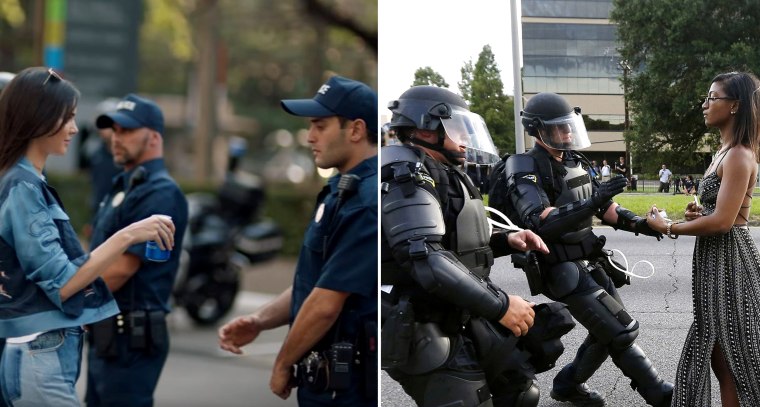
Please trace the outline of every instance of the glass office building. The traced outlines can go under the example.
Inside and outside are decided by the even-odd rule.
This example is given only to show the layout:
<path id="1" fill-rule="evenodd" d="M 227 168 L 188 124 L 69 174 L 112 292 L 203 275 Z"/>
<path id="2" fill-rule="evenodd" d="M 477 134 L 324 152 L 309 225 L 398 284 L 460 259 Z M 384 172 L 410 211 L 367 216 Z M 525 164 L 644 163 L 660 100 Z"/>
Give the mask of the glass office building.
<path id="1" fill-rule="evenodd" d="M 610 162 L 615 161 L 625 150 L 622 133 L 625 115 L 623 91 L 620 79 L 623 74 L 619 57 L 616 50 L 616 26 L 609 21 L 612 4 L 612 0 L 522 0 L 522 10 L 523 94 L 526 101 L 537 93 L 546 91 L 561 94 L 574 106 L 581 106 L 583 114 L 600 121 L 597 129 L 590 129 L 592 145 L 587 151 L 589 156 L 599 160 L 605 158 Z"/>

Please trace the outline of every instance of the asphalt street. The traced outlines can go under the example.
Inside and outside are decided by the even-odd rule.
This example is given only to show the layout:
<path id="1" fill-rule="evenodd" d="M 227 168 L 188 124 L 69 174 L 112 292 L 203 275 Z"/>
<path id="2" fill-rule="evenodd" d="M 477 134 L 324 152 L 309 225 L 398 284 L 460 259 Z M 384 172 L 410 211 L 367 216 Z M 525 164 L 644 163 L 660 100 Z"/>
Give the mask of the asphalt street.
<path id="1" fill-rule="evenodd" d="M 676 240 L 666 238 L 658 243 L 654 238 L 642 236 L 637 237 L 630 233 L 616 231 L 610 228 L 601 227 L 594 230 L 608 237 L 606 248 L 622 250 L 631 265 L 640 260 L 648 260 L 655 266 L 655 274 L 649 279 L 634 279 L 631 285 L 623 287 L 620 292 L 627 309 L 640 322 L 640 331 L 637 342 L 650 358 L 664 380 L 674 381 L 678 362 L 688 329 L 693 320 L 691 272 L 694 238 L 683 236 Z M 586 383 L 603 394 L 609 406 L 621 407 L 646 405 L 639 395 L 629 386 L 630 381 L 608 359 L 597 373 Z M 557 402 L 549 397 L 552 378 L 574 355 L 585 335 L 585 331 L 579 323 L 575 329 L 562 338 L 566 351 L 559 359 L 555 368 L 538 376 L 541 390 L 541 400 L 538 406 L 569 406 L 569 404 Z M 517 294 L 537 303 L 549 301 L 543 296 L 530 296 L 523 272 L 512 267 L 508 257 L 497 259 L 492 272 L 493 280 L 511 294 Z M 391 379 L 383 372 L 381 376 L 381 405 L 386 406 L 413 406 L 414 404 L 397 383 Z M 717 382 L 713 377 L 712 386 L 712 405 L 720 405 Z M 638 274 L 648 275 L 652 268 L 640 264 L 634 271 Z M 756 242 L 760 239 L 760 228 L 751 228 Z"/>
<path id="2" fill-rule="evenodd" d="M 196 407 L 209 406 L 232 407 L 297 407 L 295 392 L 285 401 L 272 394 L 269 388 L 269 379 L 274 360 L 287 333 L 287 327 L 262 333 L 257 340 L 244 348 L 244 355 L 234 355 L 219 349 L 217 338 L 217 327 L 199 327 L 192 322 L 183 309 L 177 308 L 169 316 L 171 348 L 167 363 L 162 373 L 155 396 L 155 407 Z M 249 313 L 274 298 L 275 294 L 287 287 L 292 279 L 293 261 L 285 259 L 268 262 L 253 268 L 243 275 L 243 285 L 248 291 L 240 293 L 233 309 L 224 321 Z M 86 379 L 86 361 L 77 386 L 79 394 L 83 399 Z"/>
<path id="3" fill-rule="evenodd" d="M 215 327 L 199 327 L 192 323 L 181 308 L 170 314 L 171 351 L 156 393 L 156 407 L 230 406 L 285 407 L 297 405 L 294 393 L 286 402 L 273 395 L 268 386 L 272 364 L 287 332 L 286 328 L 265 332 L 252 344 L 244 348 L 246 355 L 238 356 L 223 352 L 218 347 Z M 607 247 L 621 249 L 632 264 L 640 260 L 649 260 L 655 266 L 655 275 L 648 279 L 635 279 L 631 285 L 623 288 L 621 294 L 628 310 L 641 325 L 638 343 L 649 356 L 664 379 L 673 381 L 682 346 L 692 319 L 691 263 L 694 238 L 681 236 L 678 240 L 665 239 L 659 242 L 649 237 L 636 237 L 632 234 L 601 227 L 594 230 L 609 237 Z M 289 284 L 292 278 L 293 260 L 279 260 L 259 265 L 244 275 L 245 292 L 241 293 L 233 310 L 225 320 L 251 312 L 271 299 Z M 629 387 L 629 382 L 609 360 L 587 383 L 605 396 L 608 406 L 645 406 L 644 401 Z M 555 368 L 538 376 L 542 393 L 540 406 L 569 406 L 552 400 L 548 395 L 552 378 L 571 359 L 586 334 L 580 325 L 563 338 L 566 349 Z M 544 296 L 531 297 L 522 271 L 513 268 L 508 258 L 499 258 L 492 272 L 494 281 L 512 294 L 517 294 L 538 303 L 548 301 Z M 381 405 L 386 406 L 414 406 L 413 402 L 403 392 L 398 384 L 382 372 L 381 377 Z M 87 363 L 83 363 L 83 371 L 78 384 L 79 395 L 83 395 Z M 713 405 L 720 405 L 717 382 L 713 380 Z M 648 274 L 651 269 L 640 264 L 634 271 L 639 274 Z M 760 237 L 760 228 L 752 228 L 756 242 Z"/>

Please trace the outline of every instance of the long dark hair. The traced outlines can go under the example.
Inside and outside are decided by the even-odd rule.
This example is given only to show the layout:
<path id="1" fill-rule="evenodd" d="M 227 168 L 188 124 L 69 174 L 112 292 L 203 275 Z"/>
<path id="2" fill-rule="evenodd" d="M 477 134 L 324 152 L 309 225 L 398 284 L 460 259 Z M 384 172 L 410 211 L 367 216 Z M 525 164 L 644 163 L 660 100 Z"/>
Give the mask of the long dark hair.
<path id="1" fill-rule="evenodd" d="M 52 135 L 59 131 L 73 115 L 81 94 L 72 83 L 63 79 L 56 73 L 44 67 L 33 67 L 25 69 L 16 75 L 5 87 L 0 95 L 0 174 L 13 165 L 25 154 L 32 139 Z"/>
<path id="2" fill-rule="evenodd" d="M 760 82 L 756 76 L 749 72 L 730 72 L 717 75 L 711 83 L 717 82 L 721 84 L 728 97 L 737 99 L 739 101 L 738 108 L 734 117 L 734 131 L 728 142 L 730 148 L 741 144 L 749 148 L 754 154 L 757 161 L 760 162 L 760 134 L 758 131 L 758 102 L 759 92 L 757 92 Z"/>

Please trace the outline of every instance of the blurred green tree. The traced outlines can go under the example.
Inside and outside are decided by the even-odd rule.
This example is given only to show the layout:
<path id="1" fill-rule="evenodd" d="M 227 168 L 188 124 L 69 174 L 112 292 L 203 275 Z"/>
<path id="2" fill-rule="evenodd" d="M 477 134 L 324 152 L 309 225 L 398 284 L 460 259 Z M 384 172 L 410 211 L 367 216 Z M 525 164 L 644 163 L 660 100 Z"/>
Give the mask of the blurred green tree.
<path id="1" fill-rule="evenodd" d="M 461 71 L 462 75 L 462 81 L 458 83 L 459 89 L 463 97 L 468 102 L 470 110 L 482 116 L 486 123 L 496 146 L 501 154 L 515 151 L 514 124 L 513 110 L 514 106 L 512 98 L 504 94 L 500 72 L 490 45 L 485 45 L 479 55 L 478 60 L 473 67 L 472 62 L 467 62 Z"/>

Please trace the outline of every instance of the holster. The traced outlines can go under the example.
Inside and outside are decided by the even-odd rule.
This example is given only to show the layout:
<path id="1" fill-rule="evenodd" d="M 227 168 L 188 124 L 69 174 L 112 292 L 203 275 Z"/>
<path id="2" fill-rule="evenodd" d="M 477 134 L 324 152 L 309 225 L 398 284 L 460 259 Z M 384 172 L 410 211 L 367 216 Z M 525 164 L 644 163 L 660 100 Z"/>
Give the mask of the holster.
<path id="1" fill-rule="evenodd" d="M 297 363 L 296 372 L 297 382 L 299 387 L 304 387 L 316 393 L 327 391 L 329 370 L 327 359 L 320 352 L 312 351 Z"/>
<path id="2" fill-rule="evenodd" d="M 382 345 L 381 354 L 381 368 L 385 369 L 403 366 L 408 362 L 411 350 L 412 340 L 414 333 L 414 311 L 408 295 L 404 295 L 399 299 L 398 303 L 391 307 L 387 317 L 383 323 L 381 330 Z"/>
<path id="3" fill-rule="evenodd" d="M 90 325 L 90 333 L 89 337 L 91 346 L 95 347 L 96 355 L 101 358 L 114 358 L 118 356 L 118 350 L 116 338 L 117 332 L 117 321 L 115 316 L 100 321 Z"/>
<path id="4" fill-rule="evenodd" d="M 133 351 L 152 352 L 157 349 L 163 349 L 168 342 L 168 332 L 165 319 L 165 313 L 161 311 L 154 311 L 136 310 L 119 314 L 90 325 L 90 340 L 96 351 L 97 356 L 103 358 L 114 358 L 118 356 L 120 351 L 117 339 L 117 335 L 127 335 L 128 348 Z"/>
<path id="5" fill-rule="evenodd" d="M 377 399 L 378 368 L 377 351 L 377 321 L 373 320 L 367 320 L 364 324 L 364 335 L 362 341 L 363 356 L 362 361 L 364 376 L 364 394 L 367 399 Z"/>
<path id="6" fill-rule="evenodd" d="M 540 265 L 534 251 L 529 251 L 523 254 L 521 253 L 516 253 L 511 256 L 514 266 L 521 269 L 525 272 L 530 291 L 533 296 L 544 293 L 545 289 Z"/>
<path id="7" fill-rule="evenodd" d="M 316 393 L 339 390 L 345 390 L 350 389 L 352 373 L 355 363 L 356 350 L 353 344 L 349 342 L 337 342 L 330 345 L 328 349 L 322 352 L 312 351 L 297 364 L 296 371 L 296 381 L 299 387 L 304 387 Z"/>

